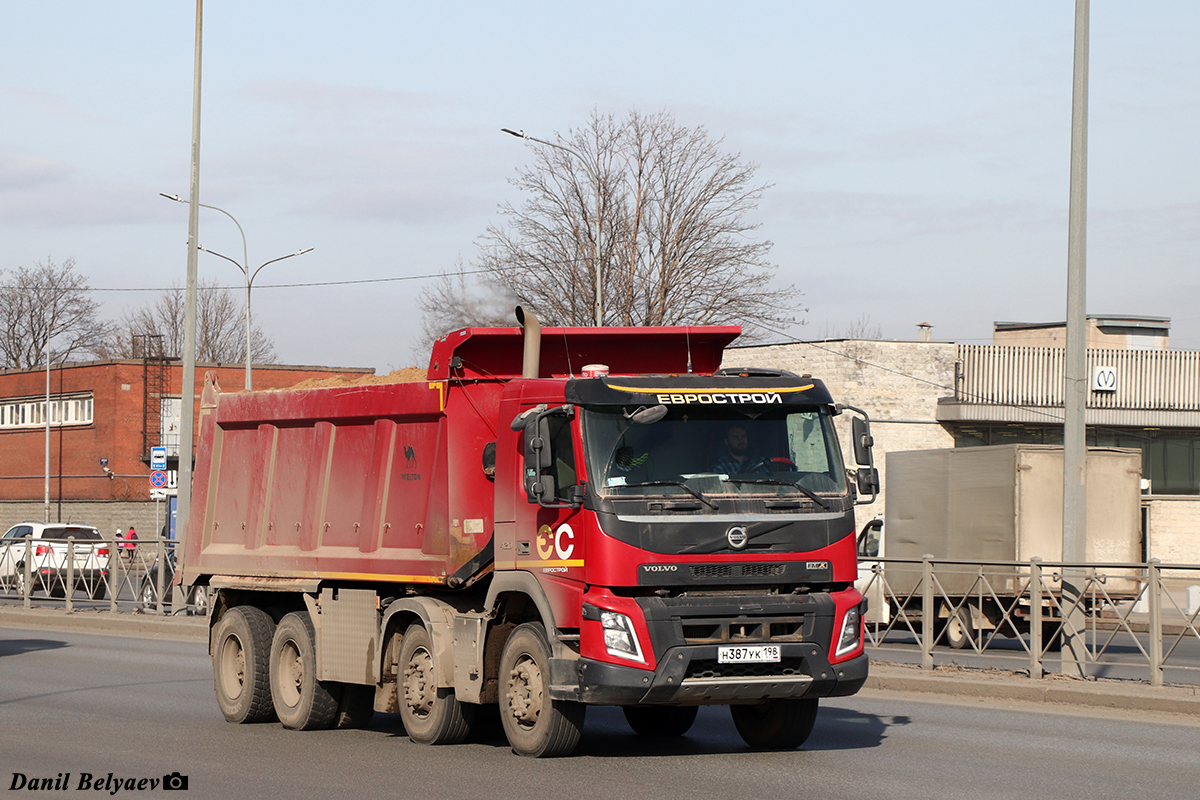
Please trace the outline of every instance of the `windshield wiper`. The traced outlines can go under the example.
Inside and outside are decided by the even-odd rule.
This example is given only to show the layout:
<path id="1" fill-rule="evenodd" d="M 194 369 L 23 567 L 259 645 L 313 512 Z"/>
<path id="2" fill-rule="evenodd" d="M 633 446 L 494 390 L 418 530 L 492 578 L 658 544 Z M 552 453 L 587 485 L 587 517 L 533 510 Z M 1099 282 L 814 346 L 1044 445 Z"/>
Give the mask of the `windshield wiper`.
<path id="1" fill-rule="evenodd" d="M 767 485 L 788 486 L 792 487 L 798 490 L 823 508 L 827 510 L 831 507 L 816 494 L 810 490 L 796 483 L 772 478 L 738 478 L 733 476 L 724 479 L 728 482 L 733 483 L 740 483 Z"/>
<path id="2" fill-rule="evenodd" d="M 623 486 L 627 488 L 659 486 L 678 486 L 684 489 L 693 496 L 710 507 L 714 510 L 719 510 L 718 505 L 709 499 L 702 493 L 688 485 L 683 481 L 667 480 L 650 481 L 624 484 Z"/>

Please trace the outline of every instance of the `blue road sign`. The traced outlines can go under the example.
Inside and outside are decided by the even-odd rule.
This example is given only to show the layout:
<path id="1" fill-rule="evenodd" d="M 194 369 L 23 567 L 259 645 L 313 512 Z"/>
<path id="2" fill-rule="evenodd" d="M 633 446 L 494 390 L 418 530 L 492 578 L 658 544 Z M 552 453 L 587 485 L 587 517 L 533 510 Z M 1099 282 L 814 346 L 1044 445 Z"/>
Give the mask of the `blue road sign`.
<path id="1" fill-rule="evenodd" d="M 159 471 L 166 469 L 167 455 L 166 447 L 151 447 L 151 454 L 150 465 L 152 470 Z"/>

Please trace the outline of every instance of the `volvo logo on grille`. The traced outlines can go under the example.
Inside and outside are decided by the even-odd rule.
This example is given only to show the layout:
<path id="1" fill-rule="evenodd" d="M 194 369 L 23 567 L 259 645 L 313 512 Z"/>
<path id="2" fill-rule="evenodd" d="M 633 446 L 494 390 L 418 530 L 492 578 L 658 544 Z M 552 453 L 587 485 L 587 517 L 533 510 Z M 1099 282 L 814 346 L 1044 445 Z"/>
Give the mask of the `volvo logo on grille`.
<path id="1" fill-rule="evenodd" d="M 665 572 L 673 572 L 677 571 L 678 567 L 677 565 L 642 565 L 642 569 L 646 572 L 658 573 Z"/>
<path id="2" fill-rule="evenodd" d="M 731 548 L 740 550 L 745 547 L 748 541 L 748 534 L 745 528 L 740 526 L 735 526 L 728 529 L 726 534 L 728 542 Z"/>

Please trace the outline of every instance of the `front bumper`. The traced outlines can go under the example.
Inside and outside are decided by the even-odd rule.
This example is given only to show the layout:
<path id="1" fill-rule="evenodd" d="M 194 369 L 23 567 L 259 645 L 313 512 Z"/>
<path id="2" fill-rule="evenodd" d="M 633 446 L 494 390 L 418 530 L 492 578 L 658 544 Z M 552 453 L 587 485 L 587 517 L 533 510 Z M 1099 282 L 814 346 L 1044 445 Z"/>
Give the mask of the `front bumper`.
<path id="1" fill-rule="evenodd" d="M 655 672 L 582 658 L 577 660 L 553 659 L 551 665 L 552 684 L 551 693 L 555 699 L 580 701 L 591 704 L 631 705 L 636 704 L 667 705 L 688 705 L 750 703 L 768 699 L 829 697 L 852 695 L 860 689 L 868 676 L 869 660 L 865 654 L 831 666 L 822 648 L 811 642 L 781 645 L 781 662 L 768 664 L 717 664 L 717 646 L 679 646 L 666 651 Z"/>

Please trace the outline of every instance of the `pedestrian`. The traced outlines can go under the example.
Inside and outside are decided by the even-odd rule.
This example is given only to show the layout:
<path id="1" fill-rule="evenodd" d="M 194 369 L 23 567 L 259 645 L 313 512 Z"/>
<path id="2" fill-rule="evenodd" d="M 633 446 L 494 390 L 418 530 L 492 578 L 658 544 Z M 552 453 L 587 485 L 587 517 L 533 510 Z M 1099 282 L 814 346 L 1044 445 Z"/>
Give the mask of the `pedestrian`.
<path id="1" fill-rule="evenodd" d="M 131 561 L 132 560 L 136 547 L 137 534 L 133 526 L 130 526 L 126 534 L 126 547 Z"/>

